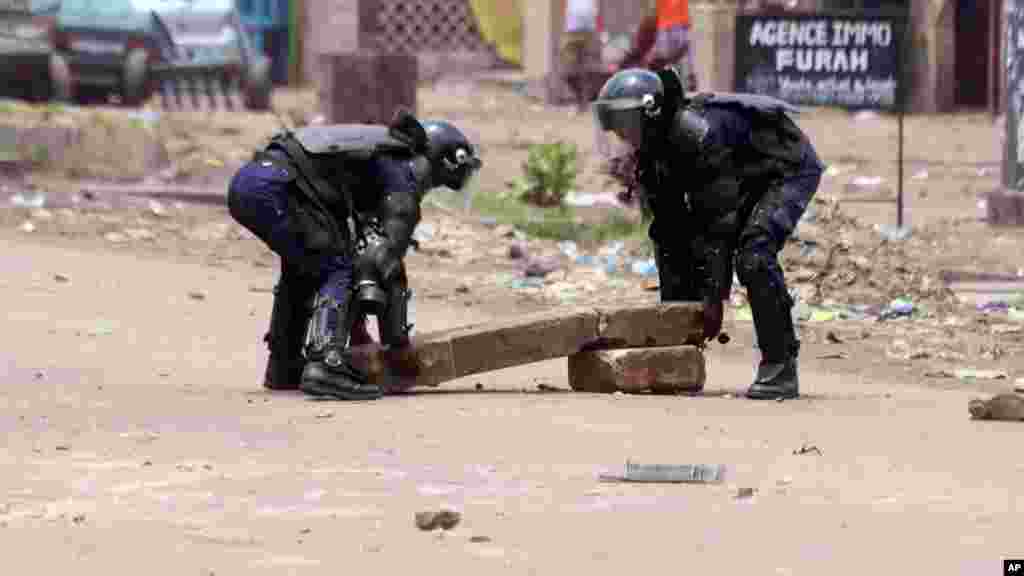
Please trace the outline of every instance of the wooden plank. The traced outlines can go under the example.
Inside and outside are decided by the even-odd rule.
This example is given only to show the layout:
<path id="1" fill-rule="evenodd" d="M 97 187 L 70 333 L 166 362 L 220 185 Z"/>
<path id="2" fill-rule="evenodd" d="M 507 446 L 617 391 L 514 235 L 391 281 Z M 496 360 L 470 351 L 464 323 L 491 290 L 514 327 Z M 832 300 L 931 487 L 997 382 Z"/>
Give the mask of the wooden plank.
<path id="1" fill-rule="evenodd" d="M 509 320 L 463 327 L 420 335 L 414 338 L 411 348 L 397 353 L 388 353 L 375 344 L 353 348 L 353 358 L 357 366 L 369 374 L 370 379 L 392 389 L 404 389 L 420 386 L 433 387 L 457 378 L 572 355 L 582 351 L 688 345 L 699 344 L 702 327 L 702 305 L 698 302 L 609 306 L 594 308 L 581 307 L 563 311 L 538 313 Z"/>

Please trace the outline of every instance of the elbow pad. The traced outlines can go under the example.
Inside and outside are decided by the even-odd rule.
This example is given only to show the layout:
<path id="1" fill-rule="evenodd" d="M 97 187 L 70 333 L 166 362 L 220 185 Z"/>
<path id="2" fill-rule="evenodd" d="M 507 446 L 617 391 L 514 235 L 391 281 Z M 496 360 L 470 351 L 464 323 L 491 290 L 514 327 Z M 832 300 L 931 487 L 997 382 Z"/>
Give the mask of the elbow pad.
<path id="1" fill-rule="evenodd" d="M 413 233 L 421 218 L 421 214 L 419 202 L 414 192 L 414 191 L 393 192 L 386 195 L 381 205 L 381 221 L 384 235 L 389 245 L 389 250 L 395 258 L 403 258 L 409 246 Z"/>

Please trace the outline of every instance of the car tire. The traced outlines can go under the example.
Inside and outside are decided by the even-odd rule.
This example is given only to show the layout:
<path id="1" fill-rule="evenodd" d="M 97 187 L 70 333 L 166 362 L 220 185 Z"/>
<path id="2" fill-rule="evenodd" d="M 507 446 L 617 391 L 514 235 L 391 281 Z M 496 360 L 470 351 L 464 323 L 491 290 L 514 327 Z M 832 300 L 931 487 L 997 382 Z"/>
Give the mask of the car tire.
<path id="1" fill-rule="evenodd" d="M 124 106 L 139 107 L 144 103 L 148 96 L 148 55 L 146 51 L 141 49 L 134 49 L 127 55 L 122 73 L 121 99 Z"/>
<path id="2" fill-rule="evenodd" d="M 73 102 L 73 80 L 70 68 L 65 57 L 55 52 L 50 54 L 48 69 L 51 88 L 51 99 L 57 102 L 69 104 Z"/>
<path id="3" fill-rule="evenodd" d="M 265 111 L 270 110 L 272 85 L 270 75 L 270 59 L 262 57 L 257 59 L 248 67 L 244 81 L 244 103 L 248 110 Z"/>

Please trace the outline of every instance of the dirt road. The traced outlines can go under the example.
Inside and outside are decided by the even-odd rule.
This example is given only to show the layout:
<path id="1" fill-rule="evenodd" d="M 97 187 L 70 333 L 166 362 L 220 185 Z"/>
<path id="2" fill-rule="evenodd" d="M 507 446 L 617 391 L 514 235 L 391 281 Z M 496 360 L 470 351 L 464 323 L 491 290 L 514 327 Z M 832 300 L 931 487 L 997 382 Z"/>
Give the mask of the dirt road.
<path id="1" fill-rule="evenodd" d="M 1024 463 L 1018 458 L 1020 426 L 967 420 L 968 389 L 928 390 L 902 380 L 900 369 L 878 365 L 859 377 L 831 371 L 810 343 L 803 369 L 804 400 L 760 404 L 729 396 L 745 387 L 753 365 L 749 328 L 736 334 L 739 345 L 712 351 L 706 397 L 603 396 L 539 391 L 538 384 L 567 388 L 564 362 L 550 362 L 455 382 L 442 389 L 364 404 L 313 402 L 290 393 L 266 394 L 258 388 L 266 351 L 259 339 L 265 329 L 274 270 L 238 260 L 211 266 L 197 259 L 94 249 L 55 239 L 40 241 L 6 230 L 0 232 L 1 294 L 5 309 L 1 422 L 5 446 L 0 455 L 0 522 L 5 564 L 12 574 L 336 574 L 341 572 L 481 574 L 621 573 L 630 569 L 712 574 L 999 574 L 1002 558 L 1024 555 L 1018 531 Z M 727 464 L 731 475 L 722 486 L 600 484 L 598 474 L 617 471 L 628 458 L 639 462 Z M 426 299 L 418 302 L 418 325 L 426 330 L 484 319 L 495 312 Z M 413 515 L 445 505 L 463 512 L 462 524 L 444 536 L 415 529 Z M 736 499 L 739 488 L 754 488 L 753 498 Z M 794 455 L 805 444 L 821 451 Z"/>

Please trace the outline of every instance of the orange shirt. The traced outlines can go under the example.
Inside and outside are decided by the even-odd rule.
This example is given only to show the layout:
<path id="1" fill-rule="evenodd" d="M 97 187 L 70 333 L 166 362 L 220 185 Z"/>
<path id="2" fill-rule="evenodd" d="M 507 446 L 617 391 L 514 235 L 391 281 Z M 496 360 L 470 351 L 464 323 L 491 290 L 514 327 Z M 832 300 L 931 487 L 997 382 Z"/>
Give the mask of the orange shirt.
<path id="1" fill-rule="evenodd" d="M 677 25 L 689 26 L 690 20 L 689 21 L 688 0 L 657 0 L 657 26 L 659 30 L 671 27 Z"/>

